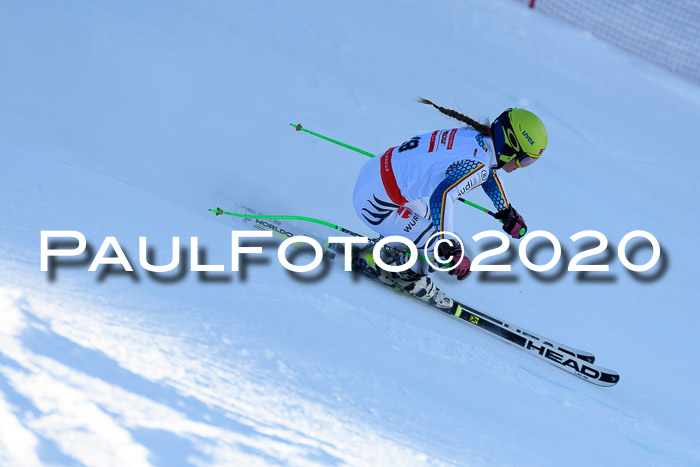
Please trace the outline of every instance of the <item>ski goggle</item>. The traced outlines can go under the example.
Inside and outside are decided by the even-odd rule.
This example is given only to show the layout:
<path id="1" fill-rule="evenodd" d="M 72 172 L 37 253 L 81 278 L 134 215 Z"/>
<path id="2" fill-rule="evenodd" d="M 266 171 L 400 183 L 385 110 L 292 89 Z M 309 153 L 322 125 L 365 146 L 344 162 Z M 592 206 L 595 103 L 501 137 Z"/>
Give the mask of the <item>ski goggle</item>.
<path id="1" fill-rule="evenodd" d="M 532 154 L 522 151 L 516 151 L 507 141 L 504 145 L 499 157 L 503 162 L 509 162 L 514 159 L 516 160 L 516 165 L 520 168 L 524 168 L 529 166 L 539 159 L 539 155 Z"/>
<path id="2" fill-rule="evenodd" d="M 516 165 L 520 168 L 528 167 L 536 161 L 541 155 L 529 153 L 522 150 L 516 136 L 509 118 L 508 112 L 513 109 L 508 109 L 497 119 L 499 123 L 494 130 L 494 135 L 496 147 L 502 147 L 498 158 L 505 163 L 509 162 L 516 158 Z"/>
<path id="3" fill-rule="evenodd" d="M 523 157 L 524 156 L 518 156 L 516 160 L 516 165 L 520 168 L 524 168 L 529 166 L 536 161 L 539 156 L 536 157 L 526 153 L 527 155 Z"/>

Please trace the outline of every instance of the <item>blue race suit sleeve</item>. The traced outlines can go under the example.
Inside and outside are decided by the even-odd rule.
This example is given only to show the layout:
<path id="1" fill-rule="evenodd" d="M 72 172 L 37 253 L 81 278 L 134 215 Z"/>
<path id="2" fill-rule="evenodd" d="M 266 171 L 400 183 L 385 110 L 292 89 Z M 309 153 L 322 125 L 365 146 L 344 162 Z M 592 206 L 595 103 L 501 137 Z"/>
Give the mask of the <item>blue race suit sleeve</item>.
<path id="1" fill-rule="evenodd" d="M 508 208 L 508 202 L 504 191 L 500 181 L 497 176 L 494 168 L 490 168 L 488 179 L 482 184 L 482 188 L 491 200 L 497 211 L 500 211 Z"/>
<path id="2" fill-rule="evenodd" d="M 478 186 L 487 178 L 487 170 L 483 163 L 473 160 L 461 160 L 450 165 L 447 170 L 445 179 L 435 188 L 430 198 L 430 210 L 434 228 L 439 232 L 445 231 L 448 232 L 453 232 L 453 219 L 454 201 L 460 196 Z"/>

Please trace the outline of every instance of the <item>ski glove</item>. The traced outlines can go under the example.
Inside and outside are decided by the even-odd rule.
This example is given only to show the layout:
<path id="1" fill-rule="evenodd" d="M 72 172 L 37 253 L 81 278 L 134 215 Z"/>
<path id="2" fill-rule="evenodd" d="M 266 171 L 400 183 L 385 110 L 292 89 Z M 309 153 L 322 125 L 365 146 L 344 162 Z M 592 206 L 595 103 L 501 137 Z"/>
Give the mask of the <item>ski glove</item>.
<path id="1" fill-rule="evenodd" d="M 449 274 L 457 277 L 460 281 L 465 279 L 471 274 L 471 261 L 462 251 L 459 247 L 453 246 L 445 246 L 442 243 L 439 247 L 439 252 L 442 258 L 447 258 L 452 257 L 452 265 L 456 264 L 457 266 L 449 271 Z"/>
<path id="2" fill-rule="evenodd" d="M 514 209 L 512 205 L 509 205 L 508 208 L 497 212 L 494 217 L 503 221 L 503 230 L 515 239 L 521 238 L 527 231 L 527 227 L 521 215 Z"/>

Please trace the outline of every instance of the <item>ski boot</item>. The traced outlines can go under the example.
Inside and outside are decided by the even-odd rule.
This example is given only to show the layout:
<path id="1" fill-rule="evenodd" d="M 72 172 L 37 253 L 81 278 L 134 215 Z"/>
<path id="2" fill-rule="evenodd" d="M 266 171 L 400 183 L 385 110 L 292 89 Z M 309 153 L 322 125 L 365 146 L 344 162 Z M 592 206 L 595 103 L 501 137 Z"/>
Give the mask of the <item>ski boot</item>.
<path id="1" fill-rule="evenodd" d="M 378 267 L 377 270 L 379 280 L 384 283 L 390 285 L 416 297 L 422 301 L 426 302 L 441 309 L 450 310 L 453 306 L 454 301 L 438 288 L 427 274 L 420 274 L 415 272 L 410 269 L 400 272 L 390 272 Z M 381 252 L 381 257 L 384 262 L 389 265 L 394 266 L 405 264 L 407 258 L 405 253 L 394 248 L 388 247 L 384 247 Z"/>

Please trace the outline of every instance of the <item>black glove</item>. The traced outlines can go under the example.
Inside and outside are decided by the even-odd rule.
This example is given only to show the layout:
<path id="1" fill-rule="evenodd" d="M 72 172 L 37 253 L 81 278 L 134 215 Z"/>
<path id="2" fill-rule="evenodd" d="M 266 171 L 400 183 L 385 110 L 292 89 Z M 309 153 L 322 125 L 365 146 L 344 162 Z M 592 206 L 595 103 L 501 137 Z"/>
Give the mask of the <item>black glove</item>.
<path id="1" fill-rule="evenodd" d="M 503 221 L 503 230 L 512 237 L 518 239 L 525 235 L 527 228 L 522 216 L 510 204 L 508 208 L 497 212 L 494 217 Z"/>

